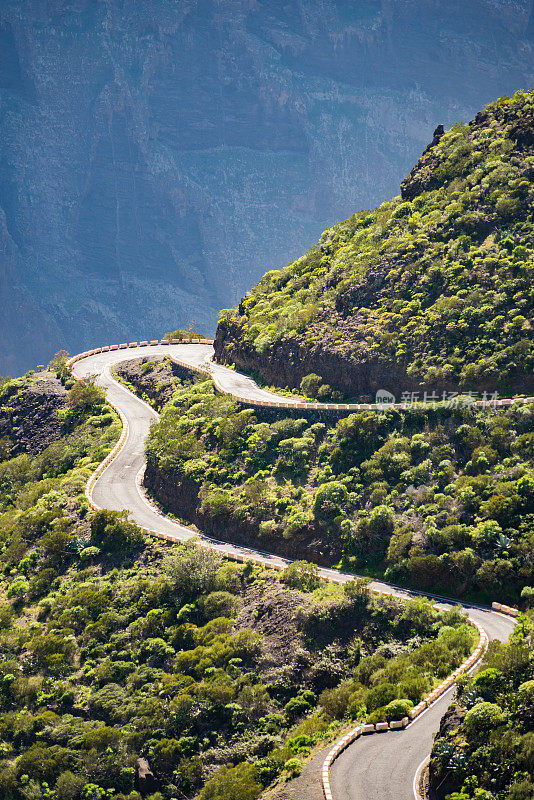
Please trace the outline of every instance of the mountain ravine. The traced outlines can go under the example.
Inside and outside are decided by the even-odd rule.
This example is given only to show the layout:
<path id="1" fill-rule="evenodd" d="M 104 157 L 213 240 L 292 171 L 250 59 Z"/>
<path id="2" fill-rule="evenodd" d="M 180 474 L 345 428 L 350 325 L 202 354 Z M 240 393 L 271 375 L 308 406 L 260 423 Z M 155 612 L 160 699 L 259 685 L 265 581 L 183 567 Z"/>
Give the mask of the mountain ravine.
<path id="1" fill-rule="evenodd" d="M 190 0 L 150 2 L 4 0 L 0 14 L 0 373 L 20 373 L 64 346 L 72 352 L 112 340 L 152 336 L 188 323 L 194 317 L 204 330 L 213 332 L 218 308 L 233 304 L 266 270 L 297 257 L 333 222 L 392 195 L 438 124 L 468 119 L 488 100 L 534 83 L 532 1 L 408 2 L 397 0 L 259 2 Z"/>

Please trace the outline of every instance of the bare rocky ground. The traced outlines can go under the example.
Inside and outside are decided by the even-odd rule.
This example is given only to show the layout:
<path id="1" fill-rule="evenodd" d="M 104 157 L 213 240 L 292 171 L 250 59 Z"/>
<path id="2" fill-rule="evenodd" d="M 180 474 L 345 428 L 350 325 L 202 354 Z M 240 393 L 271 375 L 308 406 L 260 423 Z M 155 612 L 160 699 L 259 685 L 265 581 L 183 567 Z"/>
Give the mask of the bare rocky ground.
<path id="1" fill-rule="evenodd" d="M 331 746 L 331 743 L 326 747 L 322 748 L 314 754 L 312 758 L 304 765 L 301 775 L 289 781 L 285 784 L 276 786 L 271 790 L 266 791 L 262 796 L 262 800 L 324 800 L 321 777 L 323 762 Z"/>
<path id="2" fill-rule="evenodd" d="M 294 590 L 289 590 L 276 581 L 268 580 L 261 584 L 256 583 L 246 589 L 243 599 L 244 604 L 235 622 L 236 630 L 253 629 L 264 637 L 264 652 L 267 664 L 279 666 L 291 660 L 291 656 L 303 643 L 303 638 L 295 619 L 295 614 L 299 606 L 306 602 L 306 596 Z"/>
<path id="3" fill-rule="evenodd" d="M 4 442 L 4 448 L 7 457 L 14 457 L 22 454 L 37 455 L 61 436 L 61 421 L 57 412 L 64 407 L 67 391 L 53 371 L 43 371 L 31 376 L 28 384 L 0 399 L 0 437 Z"/>
<path id="4" fill-rule="evenodd" d="M 291 663 L 292 657 L 303 644 L 303 636 L 295 620 L 295 612 L 307 599 L 306 595 L 291 591 L 274 581 L 266 581 L 263 585 L 257 583 L 247 588 L 243 598 L 244 604 L 235 622 L 235 629 L 252 629 L 263 636 L 263 651 L 265 658 L 268 677 L 270 665 L 274 669 L 278 666 Z M 299 776 L 286 782 L 276 784 L 262 794 L 262 800 L 324 800 L 321 777 L 323 762 L 332 744 L 319 745 L 308 761 L 304 764 L 302 772 Z M 322 650 L 312 651 L 312 658 L 320 659 Z"/>

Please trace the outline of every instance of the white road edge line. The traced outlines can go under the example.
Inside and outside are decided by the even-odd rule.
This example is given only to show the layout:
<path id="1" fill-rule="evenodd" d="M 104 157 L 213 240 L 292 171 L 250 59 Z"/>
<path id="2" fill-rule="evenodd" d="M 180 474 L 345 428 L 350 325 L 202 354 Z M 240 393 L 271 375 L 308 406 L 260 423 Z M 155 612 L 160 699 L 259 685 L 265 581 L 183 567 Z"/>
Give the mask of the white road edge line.
<path id="1" fill-rule="evenodd" d="M 430 754 L 428 754 L 419 765 L 416 771 L 413 781 L 413 790 L 414 800 L 421 800 L 421 796 L 418 790 L 418 786 L 420 778 L 421 773 L 425 766 L 429 763 L 430 759 Z"/>

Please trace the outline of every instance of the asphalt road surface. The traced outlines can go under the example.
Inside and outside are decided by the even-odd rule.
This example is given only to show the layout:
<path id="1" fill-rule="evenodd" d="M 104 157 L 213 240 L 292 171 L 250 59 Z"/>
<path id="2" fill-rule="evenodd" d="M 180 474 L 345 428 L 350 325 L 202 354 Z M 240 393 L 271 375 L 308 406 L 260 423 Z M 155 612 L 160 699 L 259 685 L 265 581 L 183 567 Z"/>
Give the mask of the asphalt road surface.
<path id="1" fill-rule="evenodd" d="M 335 800 L 414 800 L 414 778 L 418 768 L 428 755 L 432 747 L 433 736 L 439 729 L 440 720 L 454 696 L 454 686 L 403 731 L 393 731 L 361 737 L 335 760 L 331 769 L 330 780 Z M 493 612 L 470 608 L 470 616 L 480 623 L 491 639 L 506 640 L 513 629 L 514 623 L 512 619 Z"/>
<path id="2" fill-rule="evenodd" d="M 166 346 L 160 345 L 95 354 L 73 364 L 73 373 L 78 378 L 94 375 L 97 383 L 106 389 L 109 401 L 123 412 L 129 424 L 129 433 L 124 447 L 98 479 L 93 490 L 93 500 L 100 507 L 115 510 L 128 510 L 131 519 L 141 526 L 158 533 L 168 534 L 180 542 L 199 534 L 163 515 L 146 497 L 140 485 L 145 464 L 144 445 L 151 424 L 158 419 L 158 414 L 112 377 L 113 364 L 140 357 L 170 356 L 193 367 L 202 368 L 216 376 L 220 387 L 229 392 L 251 400 L 279 400 L 280 396 L 261 389 L 248 377 L 210 361 L 213 351 L 212 345 L 185 344 Z M 361 737 L 334 762 L 331 771 L 331 784 L 335 800 L 414 800 L 413 780 L 418 767 L 430 751 L 434 734 L 454 692 L 454 686 L 403 731 Z M 490 637 L 505 641 L 513 629 L 513 620 L 495 612 L 476 607 L 469 607 L 470 616 L 480 623 Z M 288 561 L 278 556 L 201 536 L 202 543 L 230 556 L 251 557 L 268 565 L 287 565 Z M 375 580 L 371 585 L 387 593 L 409 598 L 413 593 Z M 343 583 L 355 577 L 321 567 L 320 575 Z"/>

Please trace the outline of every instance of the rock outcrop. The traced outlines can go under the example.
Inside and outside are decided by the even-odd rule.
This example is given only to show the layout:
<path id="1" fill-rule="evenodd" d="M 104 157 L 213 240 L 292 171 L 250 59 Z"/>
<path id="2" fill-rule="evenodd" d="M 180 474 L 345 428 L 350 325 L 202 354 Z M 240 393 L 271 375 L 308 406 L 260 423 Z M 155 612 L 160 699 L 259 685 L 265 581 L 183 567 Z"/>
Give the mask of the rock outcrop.
<path id="1" fill-rule="evenodd" d="M 58 413 L 65 405 L 67 391 L 52 372 L 47 371 L 36 374 L 28 384 L 10 393 L 0 401 L 0 439 L 4 442 L 5 456 L 14 457 L 24 453 L 37 456 L 49 445 L 60 438 L 62 430 L 62 423 Z"/>
<path id="2" fill-rule="evenodd" d="M 534 250 L 534 92 L 519 92 L 492 102 L 468 124 L 454 124 L 446 133 L 440 124 L 432 140 L 401 186 L 402 197 L 395 197 L 373 210 L 361 211 L 323 232 L 319 243 L 285 268 L 268 272 L 234 309 L 223 310 L 215 341 L 216 359 L 259 374 L 273 385 L 297 387 L 305 375 L 322 377 L 328 391 L 341 391 L 348 399 L 363 400 L 384 388 L 400 398 L 428 394 L 437 399 L 448 393 L 470 392 L 505 395 L 534 392 L 534 344 L 532 334 L 531 274 Z"/>

